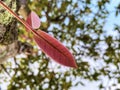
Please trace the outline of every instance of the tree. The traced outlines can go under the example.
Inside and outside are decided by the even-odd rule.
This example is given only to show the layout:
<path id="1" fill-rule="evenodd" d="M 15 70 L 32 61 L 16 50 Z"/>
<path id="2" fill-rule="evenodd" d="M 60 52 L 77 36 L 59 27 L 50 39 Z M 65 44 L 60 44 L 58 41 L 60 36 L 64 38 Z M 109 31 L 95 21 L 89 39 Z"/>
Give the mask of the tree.
<path id="1" fill-rule="evenodd" d="M 71 51 L 74 55 L 78 66 L 78 69 L 67 68 L 51 63 L 50 59 L 43 54 L 36 46 L 32 38 L 32 35 L 25 32 L 24 26 L 20 23 L 10 14 L 2 8 L 0 6 L 0 61 L 7 59 L 14 56 L 13 61 L 6 62 L 0 66 L 4 69 L 1 69 L 1 74 L 4 74 L 4 71 L 9 72 L 10 76 L 11 76 L 10 80 L 10 84 L 8 86 L 8 90 L 19 90 L 25 89 L 29 87 L 32 90 L 43 90 L 43 89 L 47 90 L 51 89 L 56 90 L 62 89 L 63 90 L 67 90 L 73 86 L 80 84 L 84 85 L 80 78 L 85 79 L 92 81 L 101 81 L 99 88 L 105 88 L 102 77 L 104 76 L 109 78 L 109 80 L 114 79 L 118 83 L 113 83 L 113 86 L 120 82 L 119 71 L 120 67 L 119 52 L 120 45 L 119 44 L 120 38 L 118 34 L 114 37 L 110 35 L 106 35 L 104 28 L 104 24 L 106 24 L 106 19 L 111 12 L 106 7 L 110 4 L 110 0 L 99 0 L 95 1 L 89 0 L 77 0 L 75 3 L 74 0 L 26 0 L 11 0 L 4 0 L 5 3 L 13 10 L 20 14 L 24 19 L 31 10 L 36 12 L 41 18 L 42 23 L 40 29 L 52 35 L 65 44 Z M 114 28 L 115 32 L 119 33 L 119 25 L 115 25 Z M 119 5 L 114 11 L 118 16 L 119 12 Z M 22 53 L 22 57 L 17 56 Z M 115 68 L 115 70 L 112 70 L 111 66 Z M 75 82 L 76 78 L 79 78 L 79 80 Z"/>

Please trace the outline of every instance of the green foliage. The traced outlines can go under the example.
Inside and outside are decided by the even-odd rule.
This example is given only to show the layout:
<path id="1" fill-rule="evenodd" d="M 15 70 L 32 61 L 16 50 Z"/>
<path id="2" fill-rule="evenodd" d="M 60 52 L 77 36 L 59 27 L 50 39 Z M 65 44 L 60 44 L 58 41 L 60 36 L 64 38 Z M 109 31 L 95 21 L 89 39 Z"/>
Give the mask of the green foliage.
<path id="1" fill-rule="evenodd" d="M 119 54 L 120 45 L 119 43 L 120 39 L 119 34 L 115 37 L 107 35 L 104 29 L 104 25 L 106 22 L 107 15 L 108 17 L 110 13 L 109 11 L 106 7 L 106 5 L 110 4 L 110 0 L 76 0 L 78 2 L 73 2 L 74 0 L 28 0 L 28 4 L 29 8 L 37 13 L 40 17 L 41 18 L 45 18 L 45 21 L 42 21 L 42 23 L 40 29 L 45 31 L 51 34 L 66 45 L 73 53 L 75 57 L 78 67 L 78 69 L 73 69 L 62 67 L 56 64 L 55 63 L 55 67 L 48 58 L 42 52 L 37 49 L 35 44 L 31 37 L 32 36 L 25 33 L 27 32 L 23 32 L 24 28 L 20 28 L 19 39 L 23 41 L 29 42 L 33 45 L 35 46 L 33 51 L 31 55 L 24 55 L 27 57 L 21 58 L 16 58 L 16 60 L 11 63 L 15 63 L 14 69 L 11 65 L 6 65 L 6 69 L 6 70 L 10 72 L 15 72 L 10 74 L 12 75 L 8 89 L 9 90 L 22 90 L 27 88 L 28 87 L 32 89 L 30 90 L 68 90 L 73 86 L 80 85 L 78 84 L 84 85 L 84 83 L 81 79 L 81 78 L 86 79 L 92 81 L 99 81 L 101 82 L 99 86 L 99 88 L 105 88 L 105 87 L 102 82 L 105 81 L 100 77 L 105 76 L 109 78 L 109 80 L 114 79 L 118 81 L 116 82 L 120 82 L 120 76 L 119 78 L 120 68 L 120 52 Z M 115 25 L 115 31 L 113 32 L 117 32 L 120 33 L 119 25 Z M 24 40 L 24 38 L 22 38 L 22 34 L 24 34 L 28 35 L 28 40 Z M 115 12 L 117 16 L 118 15 L 119 7 L 120 6 L 118 6 Z M 7 69 L 7 68 L 12 67 L 11 70 Z M 80 79 L 76 81 L 75 81 L 78 77 Z M 113 66 L 116 69 L 112 69 Z M 112 83 L 115 84 L 117 83 Z"/>

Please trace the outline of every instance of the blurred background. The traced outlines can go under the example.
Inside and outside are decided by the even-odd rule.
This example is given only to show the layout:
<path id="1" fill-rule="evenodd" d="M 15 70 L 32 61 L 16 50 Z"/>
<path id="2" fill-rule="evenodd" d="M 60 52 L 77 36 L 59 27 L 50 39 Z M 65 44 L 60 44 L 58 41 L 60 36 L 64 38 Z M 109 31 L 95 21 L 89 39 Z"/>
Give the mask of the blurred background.
<path id="1" fill-rule="evenodd" d="M 77 63 L 78 67 L 77 69 L 69 68 L 58 64 L 54 62 L 41 51 L 35 43 L 32 37 L 32 34 L 25 32 L 25 28 L 22 24 L 18 22 L 17 27 L 18 27 L 19 35 L 18 39 L 23 42 L 30 43 L 33 47 L 32 51 L 29 54 L 27 53 L 20 54 L 14 57 L 9 59 L 4 65 L 4 69 L 0 70 L 0 85 L 2 88 L 2 90 L 89 90 L 119 90 L 120 88 L 120 30 L 120 0 L 28 0 L 25 2 L 23 2 L 27 0 L 22 0 L 21 4 L 24 6 L 25 12 L 20 11 L 19 15 L 23 18 L 26 18 L 26 12 L 28 13 L 32 11 L 36 12 L 39 16 L 41 21 L 41 25 L 40 29 L 44 31 L 53 36 L 63 43 L 67 47 L 68 47 L 71 52 L 74 56 Z"/>

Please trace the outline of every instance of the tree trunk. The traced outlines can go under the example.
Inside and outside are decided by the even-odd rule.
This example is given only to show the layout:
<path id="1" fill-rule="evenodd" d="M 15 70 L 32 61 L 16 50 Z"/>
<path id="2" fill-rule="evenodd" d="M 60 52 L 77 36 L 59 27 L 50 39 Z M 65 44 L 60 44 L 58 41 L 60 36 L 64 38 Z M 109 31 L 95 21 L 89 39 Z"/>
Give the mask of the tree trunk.
<path id="1" fill-rule="evenodd" d="M 1 64 L 8 59 L 8 58 L 13 57 L 17 54 L 25 51 L 30 51 L 29 49 L 33 48 L 32 47 L 30 44 L 26 43 L 22 43 L 19 41 L 18 40 L 18 36 L 17 23 L 16 19 L 7 11 L 0 6 L 0 64 Z M 16 3 L 16 0 L 3 0 L 4 3 L 8 6 L 15 12 L 17 12 L 19 7 L 18 7 L 19 5 L 18 4 L 19 2 Z M 26 48 L 23 48 L 24 47 Z M 28 50 L 25 50 L 26 49 Z"/>

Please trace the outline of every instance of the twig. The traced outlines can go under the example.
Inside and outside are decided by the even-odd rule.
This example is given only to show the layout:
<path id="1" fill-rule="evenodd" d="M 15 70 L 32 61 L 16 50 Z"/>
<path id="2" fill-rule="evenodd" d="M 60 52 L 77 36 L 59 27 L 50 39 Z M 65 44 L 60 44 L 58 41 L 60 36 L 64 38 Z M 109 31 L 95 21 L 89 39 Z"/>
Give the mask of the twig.
<path id="1" fill-rule="evenodd" d="M 2 69 L 6 72 L 9 77 L 11 78 L 10 74 L 9 73 L 6 69 L 4 65 L 2 63 L 1 65 Z"/>

